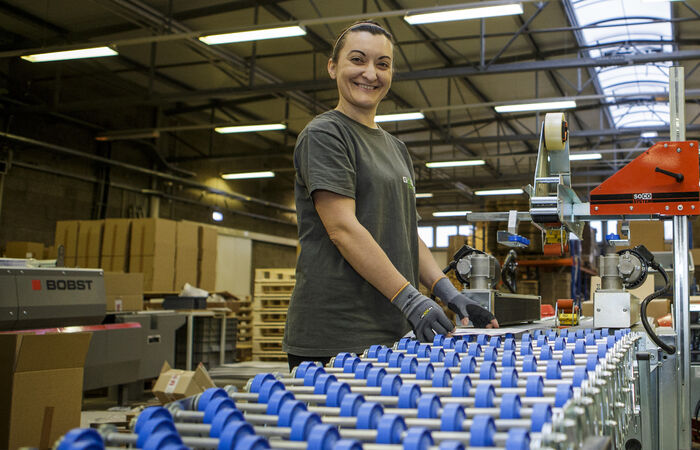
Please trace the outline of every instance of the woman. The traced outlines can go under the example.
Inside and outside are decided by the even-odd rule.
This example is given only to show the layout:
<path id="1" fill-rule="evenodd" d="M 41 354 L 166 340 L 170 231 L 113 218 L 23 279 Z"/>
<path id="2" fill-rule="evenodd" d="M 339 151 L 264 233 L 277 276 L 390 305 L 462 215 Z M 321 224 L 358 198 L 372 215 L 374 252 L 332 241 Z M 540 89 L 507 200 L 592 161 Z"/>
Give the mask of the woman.
<path id="1" fill-rule="evenodd" d="M 436 333 L 447 334 L 455 328 L 439 305 L 419 293 L 416 287 L 419 280 L 456 313 L 465 325 L 471 320 L 476 326 L 499 327 L 492 314 L 458 292 L 442 272 L 426 246 L 418 237 L 413 166 L 406 147 L 402 142 L 377 126 L 374 121 L 378 105 L 390 88 L 394 66 L 392 35 L 374 21 L 363 21 L 351 25 L 339 35 L 328 63 L 329 76 L 337 82 L 339 99 L 337 107 L 314 118 L 299 135 L 294 155 L 296 173 L 295 194 L 301 249 L 297 263 L 295 288 L 288 312 L 283 348 L 288 354 L 290 369 L 305 360 L 326 361 L 339 352 L 359 352 L 373 344 L 390 345 L 412 329 L 420 340 L 431 341 Z"/>

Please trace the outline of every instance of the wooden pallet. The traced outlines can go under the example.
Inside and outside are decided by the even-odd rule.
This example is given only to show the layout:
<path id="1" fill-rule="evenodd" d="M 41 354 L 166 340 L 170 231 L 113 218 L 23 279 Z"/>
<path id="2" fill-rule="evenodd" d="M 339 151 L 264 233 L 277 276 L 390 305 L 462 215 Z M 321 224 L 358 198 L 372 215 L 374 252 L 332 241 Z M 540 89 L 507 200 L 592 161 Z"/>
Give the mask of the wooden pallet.
<path id="1" fill-rule="evenodd" d="M 253 322 L 255 326 L 262 325 L 277 325 L 286 323 L 287 309 L 285 308 L 281 309 L 276 309 L 254 310 L 253 315 Z"/>
<path id="2" fill-rule="evenodd" d="M 236 350 L 236 361 L 239 362 L 244 361 L 248 361 L 252 360 L 253 356 L 252 352 L 252 348 L 248 347 L 249 348 L 241 348 L 237 347 Z"/>
<path id="3" fill-rule="evenodd" d="M 261 295 L 266 296 L 290 296 L 294 289 L 295 284 L 287 282 L 282 283 L 270 282 L 255 282 L 255 290 L 254 294 L 256 298 Z"/>
<path id="4" fill-rule="evenodd" d="M 253 331 L 252 336 L 254 340 L 267 339 L 281 339 L 284 334 L 285 324 L 277 324 L 275 325 L 253 325 Z"/>
<path id="5" fill-rule="evenodd" d="M 255 269 L 255 282 L 295 282 L 295 276 L 296 268 L 266 268 L 262 269 Z"/>
<path id="6" fill-rule="evenodd" d="M 287 361 L 287 354 L 283 352 L 271 352 L 259 353 L 253 352 L 252 357 L 254 361 L 268 361 L 272 362 L 281 361 Z"/>
<path id="7" fill-rule="evenodd" d="M 274 338 L 272 339 L 256 339 L 252 341 L 252 347 L 254 353 L 278 353 L 282 352 L 282 338 Z"/>
<path id="8" fill-rule="evenodd" d="M 291 297 L 288 295 L 256 295 L 254 298 L 254 309 L 258 310 L 275 308 L 280 309 L 289 307 Z"/>

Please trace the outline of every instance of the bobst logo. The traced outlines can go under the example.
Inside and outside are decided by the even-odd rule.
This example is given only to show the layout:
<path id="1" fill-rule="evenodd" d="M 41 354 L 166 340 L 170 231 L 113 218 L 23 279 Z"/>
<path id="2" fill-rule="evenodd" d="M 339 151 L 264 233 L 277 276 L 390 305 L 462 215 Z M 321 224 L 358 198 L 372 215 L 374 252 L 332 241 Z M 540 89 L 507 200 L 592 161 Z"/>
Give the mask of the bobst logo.
<path id="1" fill-rule="evenodd" d="M 53 280 L 49 279 L 44 281 L 46 290 L 91 290 L 93 280 L 61 280 L 63 279 Z M 32 290 L 41 290 L 42 286 L 41 280 L 32 280 Z"/>

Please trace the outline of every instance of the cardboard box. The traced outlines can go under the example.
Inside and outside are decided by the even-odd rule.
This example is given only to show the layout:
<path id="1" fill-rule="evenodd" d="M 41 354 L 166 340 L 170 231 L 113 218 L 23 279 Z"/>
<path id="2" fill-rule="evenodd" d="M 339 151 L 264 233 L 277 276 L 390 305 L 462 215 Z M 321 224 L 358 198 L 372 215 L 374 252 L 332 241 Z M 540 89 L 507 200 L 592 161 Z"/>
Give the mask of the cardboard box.
<path id="1" fill-rule="evenodd" d="M 157 218 L 149 218 L 145 219 L 132 219 L 131 226 L 130 256 L 169 256 L 171 260 L 171 269 L 174 265 L 176 234 L 176 222 L 170 220 Z"/>
<path id="2" fill-rule="evenodd" d="M 104 226 L 103 220 L 94 220 L 92 221 L 79 221 L 79 228 L 77 250 L 77 262 L 79 267 L 94 268 L 99 268 Z"/>
<path id="3" fill-rule="evenodd" d="M 56 247 L 54 246 L 48 246 L 44 248 L 43 259 L 47 260 L 56 259 L 57 257 L 56 251 Z"/>
<path id="4" fill-rule="evenodd" d="M 0 334 L 0 382 L 4 388 L 0 392 L 0 448 L 13 449 L 25 446 L 29 447 L 50 448 L 58 438 L 73 428 L 80 427 L 83 381 L 83 368 L 91 337 L 91 333 L 63 333 L 42 335 L 22 334 Z"/>
<path id="5" fill-rule="evenodd" d="M 127 256 L 129 251 L 131 224 L 131 219 L 104 219 L 104 228 L 101 252 L 102 255 L 111 256 Z"/>
<path id="6" fill-rule="evenodd" d="M 647 317 L 653 317 L 655 320 L 668 314 L 671 310 L 671 303 L 669 299 L 658 298 L 649 302 L 647 307 L 646 312 Z"/>
<path id="7" fill-rule="evenodd" d="M 175 276 L 173 290 L 180 291 L 186 282 L 196 286 L 198 281 L 197 277 L 199 237 L 199 225 L 193 222 L 182 221 L 177 223 L 176 230 Z"/>
<path id="8" fill-rule="evenodd" d="M 619 246 L 618 250 L 644 244 L 648 250 L 653 252 L 660 251 L 666 251 L 664 236 L 664 223 L 659 219 L 654 221 L 630 221 L 630 247 L 625 247 Z M 618 234 L 620 233 L 621 223 L 618 221 Z"/>
<path id="9" fill-rule="evenodd" d="M 163 365 L 161 372 L 153 388 L 153 393 L 159 401 L 163 404 L 204 392 L 207 388 L 216 387 L 203 365 L 200 363 L 195 371 L 188 371 L 177 369 L 172 369 L 166 361 Z"/>
<path id="10" fill-rule="evenodd" d="M 28 258 L 43 259 L 44 251 L 44 243 L 21 241 L 9 241 L 6 245 L 5 256 L 9 258 Z"/>
<path id="11" fill-rule="evenodd" d="M 131 255 L 129 259 L 129 273 L 143 273 L 144 277 L 144 291 L 172 292 L 174 280 L 174 272 L 173 257 L 169 256 L 147 256 Z"/>
<path id="12" fill-rule="evenodd" d="M 77 248 L 79 229 L 79 221 L 56 221 L 55 242 L 55 246 L 57 249 L 59 245 L 63 245 L 65 252 L 64 254 L 66 267 L 75 267 L 77 254 Z"/>
<path id="13" fill-rule="evenodd" d="M 594 302 L 592 301 L 583 301 L 582 304 L 581 315 L 587 317 L 593 317 L 594 309 Z"/>
<path id="14" fill-rule="evenodd" d="M 139 311 L 143 309 L 144 275 L 139 273 L 104 272 L 104 281 L 106 296 L 106 311 Z"/>
<path id="15" fill-rule="evenodd" d="M 216 269 L 218 237 L 218 231 L 214 228 L 203 226 L 199 226 L 199 249 L 197 273 L 197 287 L 212 292 L 216 289 Z"/>

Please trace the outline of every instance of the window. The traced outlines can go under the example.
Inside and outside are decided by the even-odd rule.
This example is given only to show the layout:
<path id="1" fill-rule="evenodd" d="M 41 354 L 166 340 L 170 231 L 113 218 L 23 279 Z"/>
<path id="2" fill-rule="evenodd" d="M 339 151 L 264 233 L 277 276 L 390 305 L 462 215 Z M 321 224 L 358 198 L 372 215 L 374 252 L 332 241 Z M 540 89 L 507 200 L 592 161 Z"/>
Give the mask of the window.
<path id="1" fill-rule="evenodd" d="M 460 225 L 459 228 L 459 235 L 468 236 L 472 236 L 474 233 L 474 225 Z"/>
<path id="2" fill-rule="evenodd" d="M 608 220 L 606 224 L 606 235 L 611 234 L 619 234 L 618 232 L 617 225 L 617 221 L 615 220 Z"/>
<path id="3" fill-rule="evenodd" d="M 672 220 L 666 220 L 662 223 L 664 223 L 664 240 L 667 241 L 672 241 L 673 239 L 673 224 Z"/>
<path id="4" fill-rule="evenodd" d="M 448 247 L 449 243 L 449 237 L 457 234 L 459 228 L 455 225 L 451 226 L 437 226 L 435 230 L 436 230 L 436 247 L 440 247 L 444 248 Z"/>
<path id="5" fill-rule="evenodd" d="M 595 241 L 598 242 L 602 242 L 602 222 L 600 221 L 591 221 L 589 224 L 591 229 L 594 230 L 595 234 Z"/>
<path id="6" fill-rule="evenodd" d="M 434 248 L 434 235 L 432 226 L 424 226 L 422 227 L 418 227 L 418 234 L 420 239 L 425 243 L 428 248 Z"/>

